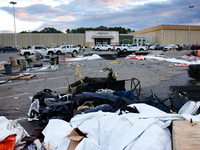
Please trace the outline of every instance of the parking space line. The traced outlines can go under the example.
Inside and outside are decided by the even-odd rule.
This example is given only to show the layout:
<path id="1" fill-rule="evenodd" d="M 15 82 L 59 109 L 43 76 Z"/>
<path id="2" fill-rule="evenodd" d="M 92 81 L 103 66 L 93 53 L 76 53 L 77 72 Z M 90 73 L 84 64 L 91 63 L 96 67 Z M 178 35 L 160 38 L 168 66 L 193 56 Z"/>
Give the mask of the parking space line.
<path id="1" fill-rule="evenodd" d="M 12 95 L 0 98 L 0 100 L 3 99 L 11 98 L 16 97 L 27 95 L 28 95 L 32 94 L 30 95 L 34 96 L 34 93 L 36 93 L 40 91 L 35 91 L 32 93 L 30 93 L 26 92 L 21 94 Z M 57 90 L 66 88 L 67 91 L 68 86 L 64 86 L 66 87 L 59 87 L 51 89 L 52 90 Z"/>
<path id="2" fill-rule="evenodd" d="M 29 81 L 28 83 L 38 82 L 46 80 L 51 80 L 63 78 L 67 78 L 67 76 L 60 76 L 62 77 L 50 78 L 41 79 L 33 80 Z M 0 85 L 1 86 L 7 86 L 14 85 L 23 84 L 26 82 L 18 82 L 16 83 L 11 83 L 7 84 L 9 83 L 3 84 Z M 11 81 L 12 81 L 12 80 L 11 79 Z"/>

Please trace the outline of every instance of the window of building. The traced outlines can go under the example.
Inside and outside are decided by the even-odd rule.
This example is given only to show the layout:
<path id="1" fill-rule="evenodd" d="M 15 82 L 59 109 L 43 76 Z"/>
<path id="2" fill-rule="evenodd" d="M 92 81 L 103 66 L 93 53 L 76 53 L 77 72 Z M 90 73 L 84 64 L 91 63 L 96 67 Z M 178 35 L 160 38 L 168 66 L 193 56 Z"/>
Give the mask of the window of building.
<path id="1" fill-rule="evenodd" d="M 141 45 L 141 39 L 139 39 L 139 45 Z"/>
<path id="2" fill-rule="evenodd" d="M 144 40 L 146 39 L 143 39 L 143 43 L 144 45 L 146 41 Z"/>
<path id="3" fill-rule="evenodd" d="M 95 41 L 95 45 L 100 44 L 106 44 L 110 45 L 110 39 L 106 38 L 101 38 L 103 39 L 96 38 Z"/>

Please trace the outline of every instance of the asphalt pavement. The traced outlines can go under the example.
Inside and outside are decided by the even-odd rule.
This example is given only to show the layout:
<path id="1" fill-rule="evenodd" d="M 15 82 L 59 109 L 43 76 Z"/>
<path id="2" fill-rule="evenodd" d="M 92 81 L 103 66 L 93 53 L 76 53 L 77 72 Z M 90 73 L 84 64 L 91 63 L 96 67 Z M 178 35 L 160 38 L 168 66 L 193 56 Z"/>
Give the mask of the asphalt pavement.
<path id="1" fill-rule="evenodd" d="M 109 60 L 105 59 L 99 60 L 93 60 L 89 61 L 87 60 L 74 62 L 60 61 L 59 63 L 59 67 L 58 71 L 34 73 L 37 75 L 31 79 L 27 80 L 9 80 L 10 78 L 24 72 L 20 72 L 18 67 L 12 67 L 13 73 L 6 76 L 5 71 L 1 71 L 0 81 L 9 81 L 3 84 L 0 84 L 0 115 L 5 117 L 9 119 L 17 119 L 24 118 L 27 114 L 31 103 L 31 99 L 36 93 L 41 91 L 44 89 L 49 89 L 53 90 L 55 95 L 61 94 L 65 94 L 69 85 L 80 79 L 78 75 L 74 75 L 76 67 L 76 64 L 79 64 L 81 69 L 81 75 L 84 77 L 107 77 L 109 72 L 105 72 L 101 69 L 106 68 L 112 68 L 113 72 L 118 74 L 118 80 L 126 80 L 126 91 L 131 90 L 131 81 L 127 79 L 137 78 L 140 82 L 141 88 L 141 96 L 147 94 L 151 94 L 152 90 L 159 98 L 167 98 L 171 93 L 169 86 L 182 86 L 194 84 L 198 84 L 195 80 L 190 78 L 187 73 L 188 67 L 167 67 L 175 64 L 173 63 L 164 61 L 152 60 L 134 60 L 136 59 L 129 60 L 121 58 L 117 58 L 116 60 Z M 5 61 L 9 61 L 9 57 L 13 57 L 14 59 L 22 57 L 13 52 L 14 53 L 0 53 L 0 62 Z M 166 52 L 162 52 L 168 57 L 175 58 L 182 55 L 182 51 L 170 51 Z M 95 52 L 90 49 L 86 49 L 86 52 Z M 82 56 L 83 52 L 81 51 L 77 56 Z M 59 57 L 65 57 L 63 55 Z"/>

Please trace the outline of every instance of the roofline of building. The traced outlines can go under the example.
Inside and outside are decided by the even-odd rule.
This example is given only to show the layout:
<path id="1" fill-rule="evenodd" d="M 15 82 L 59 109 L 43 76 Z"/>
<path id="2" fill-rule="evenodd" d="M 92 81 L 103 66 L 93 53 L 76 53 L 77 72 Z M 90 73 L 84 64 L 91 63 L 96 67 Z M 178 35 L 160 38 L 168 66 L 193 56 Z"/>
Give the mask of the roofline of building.
<path id="1" fill-rule="evenodd" d="M 108 30 L 85 30 L 88 31 L 97 31 L 97 32 L 101 31 L 114 32 L 118 32 L 120 31 Z"/>
<path id="2" fill-rule="evenodd" d="M 189 25 L 161 25 L 153 27 L 138 31 L 130 33 L 128 34 L 143 34 L 156 31 L 161 30 L 189 30 Z M 191 25 L 190 28 L 190 30 L 199 30 L 200 32 L 200 26 L 195 26 Z"/>

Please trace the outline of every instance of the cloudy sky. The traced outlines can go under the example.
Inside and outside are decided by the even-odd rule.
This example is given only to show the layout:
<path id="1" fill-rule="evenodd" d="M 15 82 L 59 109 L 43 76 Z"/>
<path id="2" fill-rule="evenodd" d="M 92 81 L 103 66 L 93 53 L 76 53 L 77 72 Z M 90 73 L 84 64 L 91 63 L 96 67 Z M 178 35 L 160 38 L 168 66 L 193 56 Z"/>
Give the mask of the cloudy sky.
<path id="1" fill-rule="evenodd" d="M 102 25 L 108 27 L 118 27 L 129 28 L 136 31 L 164 24 L 181 25 L 190 25 L 190 17 L 191 19 L 191 25 L 200 25 L 200 0 L 16 0 L 17 4 L 14 6 L 15 10 L 16 24 L 16 28 L 17 32 L 26 31 L 32 31 L 36 30 L 40 31 L 46 27 L 52 27 L 56 29 L 64 32 L 68 29 L 76 29 L 82 27 L 91 27 L 95 28 Z M 0 33 L 13 33 L 14 31 L 13 4 L 10 4 L 10 0 L 1 0 L 0 7 Z M 192 5 L 195 8 L 188 8 Z"/>

